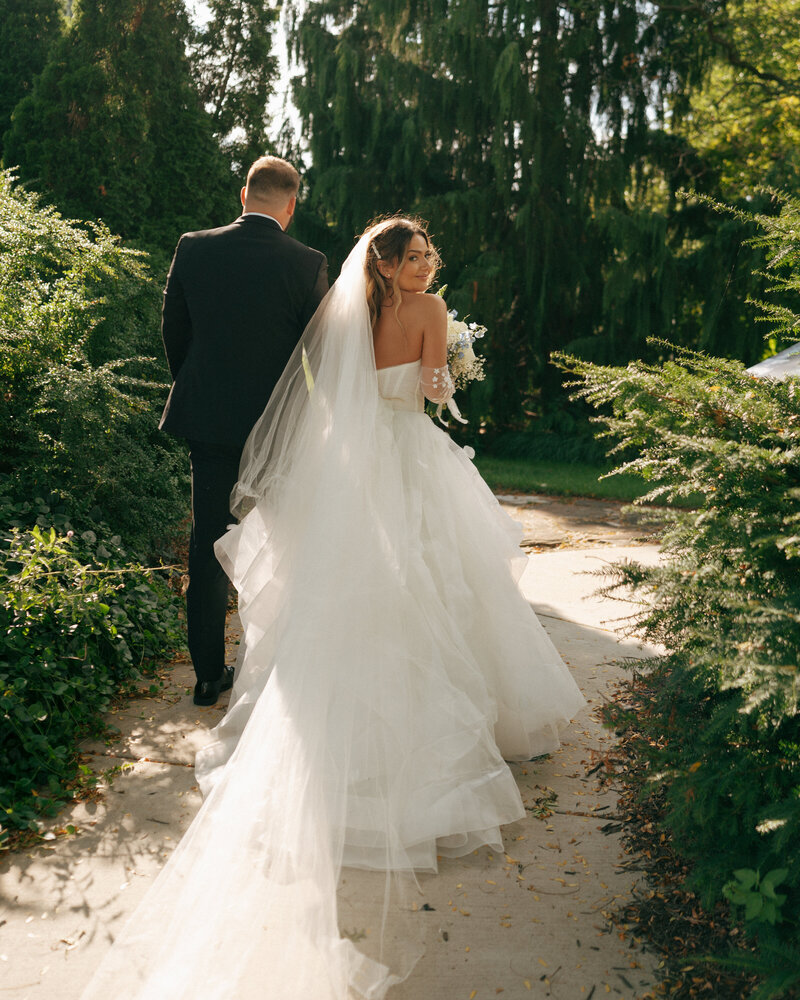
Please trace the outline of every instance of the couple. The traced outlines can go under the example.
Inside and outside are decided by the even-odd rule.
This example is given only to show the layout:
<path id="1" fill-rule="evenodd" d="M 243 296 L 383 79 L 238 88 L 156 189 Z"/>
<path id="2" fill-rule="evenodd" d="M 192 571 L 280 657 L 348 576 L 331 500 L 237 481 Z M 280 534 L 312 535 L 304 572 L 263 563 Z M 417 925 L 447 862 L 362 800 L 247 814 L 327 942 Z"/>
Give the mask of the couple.
<path id="1" fill-rule="evenodd" d="M 229 710 L 195 764 L 204 799 L 200 812 L 98 971 L 84 997 L 172 1000 L 373 1000 L 408 975 L 420 953 L 423 922 L 413 919 L 418 872 L 435 872 L 440 858 L 464 855 L 485 844 L 502 850 L 501 826 L 525 815 L 519 793 L 504 759 L 528 759 L 557 747 L 559 730 L 584 705 L 579 690 L 515 583 L 523 564 L 516 531 L 463 452 L 424 414 L 424 397 L 442 403 L 452 394 L 446 354 L 446 311 L 440 299 L 425 293 L 435 274 L 436 254 L 424 229 L 411 219 L 389 218 L 366 229 L 325 297 L 325 260 L 285 235 L 297 190 L 297 175 L 286 162 L 266 157 L 252 166 L 243 195 L 245 214 L 230 227 L 182 239 L 168 282 L 163 321 L 175 383 L 162 426 L 191 439 L 193 482 L 192 577 L 188 597 L 191 652 L 198 675 L 194 701 L 210 704 L 231 682 L 222 662 L 225 580 L 210 558 L 216 534 L 216 557 L 237 587 L 244 633 Z M 226 532 L 229 499 L 238 523 Z M 168 339 L 180 329 L 178 354 Z"/>

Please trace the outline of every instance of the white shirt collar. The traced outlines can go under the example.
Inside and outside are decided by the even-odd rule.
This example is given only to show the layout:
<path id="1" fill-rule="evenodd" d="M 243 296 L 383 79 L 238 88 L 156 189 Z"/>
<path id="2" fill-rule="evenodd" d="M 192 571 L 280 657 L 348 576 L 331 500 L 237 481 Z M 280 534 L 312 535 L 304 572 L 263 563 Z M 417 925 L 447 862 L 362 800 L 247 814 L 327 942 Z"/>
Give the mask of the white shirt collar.
<path id="1" fill-rule="evenodd" d="M 243 217 L 252 216 L 257 216 L 265 218 L 270 220 L 276 223 L 282 231 L 283 228 L 277 219 L 270 215 L 265 213 L 251 211 L 243 212 Z"/>

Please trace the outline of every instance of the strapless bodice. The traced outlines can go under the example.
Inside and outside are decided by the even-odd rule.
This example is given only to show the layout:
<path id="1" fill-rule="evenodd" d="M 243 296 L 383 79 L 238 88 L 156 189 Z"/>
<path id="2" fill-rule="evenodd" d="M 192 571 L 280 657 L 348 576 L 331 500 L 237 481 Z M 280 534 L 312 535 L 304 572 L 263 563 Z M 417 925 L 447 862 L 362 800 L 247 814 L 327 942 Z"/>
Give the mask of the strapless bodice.
<path id="1" fill-rule="evenodd" d="M 392 409 L 419 412 L 424 412 L 424 399 L 420 385 L 421 359 L 415 361 L 387 367 L 377 370 L 379 394 Z"/>

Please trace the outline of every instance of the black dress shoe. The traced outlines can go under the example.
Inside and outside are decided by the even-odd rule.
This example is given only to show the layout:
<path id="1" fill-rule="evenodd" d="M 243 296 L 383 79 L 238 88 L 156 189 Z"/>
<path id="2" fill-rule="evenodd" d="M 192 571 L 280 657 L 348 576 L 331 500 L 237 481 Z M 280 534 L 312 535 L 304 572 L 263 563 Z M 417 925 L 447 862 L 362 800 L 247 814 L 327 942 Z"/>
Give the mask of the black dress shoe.
<path id="1" fill-rule="evenodd" d="M 219 678 L 213 681 L 198 681 L 194 689 L 193 704 L 203 706 L 209 706 L 215 704 L 218 699 L 219 694 L 230 689 L 233 684 L 234 671 L 232 666 L 225 666 Z"/>

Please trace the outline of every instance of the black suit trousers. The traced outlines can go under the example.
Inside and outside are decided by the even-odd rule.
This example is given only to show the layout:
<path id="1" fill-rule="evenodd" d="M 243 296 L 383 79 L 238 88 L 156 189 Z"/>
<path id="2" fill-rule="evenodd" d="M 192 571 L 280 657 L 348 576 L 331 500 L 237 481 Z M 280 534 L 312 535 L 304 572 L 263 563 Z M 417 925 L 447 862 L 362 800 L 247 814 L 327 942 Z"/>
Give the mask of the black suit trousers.
<path id="1" fill-rule="evenodd" d="M 224 632 L 229 591 L 228 580 L 214 553 L 214 543 L 234 520 L 229 508 L 230 494 L 238 478 L 241 449 L 189 440 L 192 483 L 192 523 L 189 554 L 189 584 L 187 592 L 187 625 L 189 650 L 198 681 L 215 680 L 221 675 L 225 661 Z"/>

